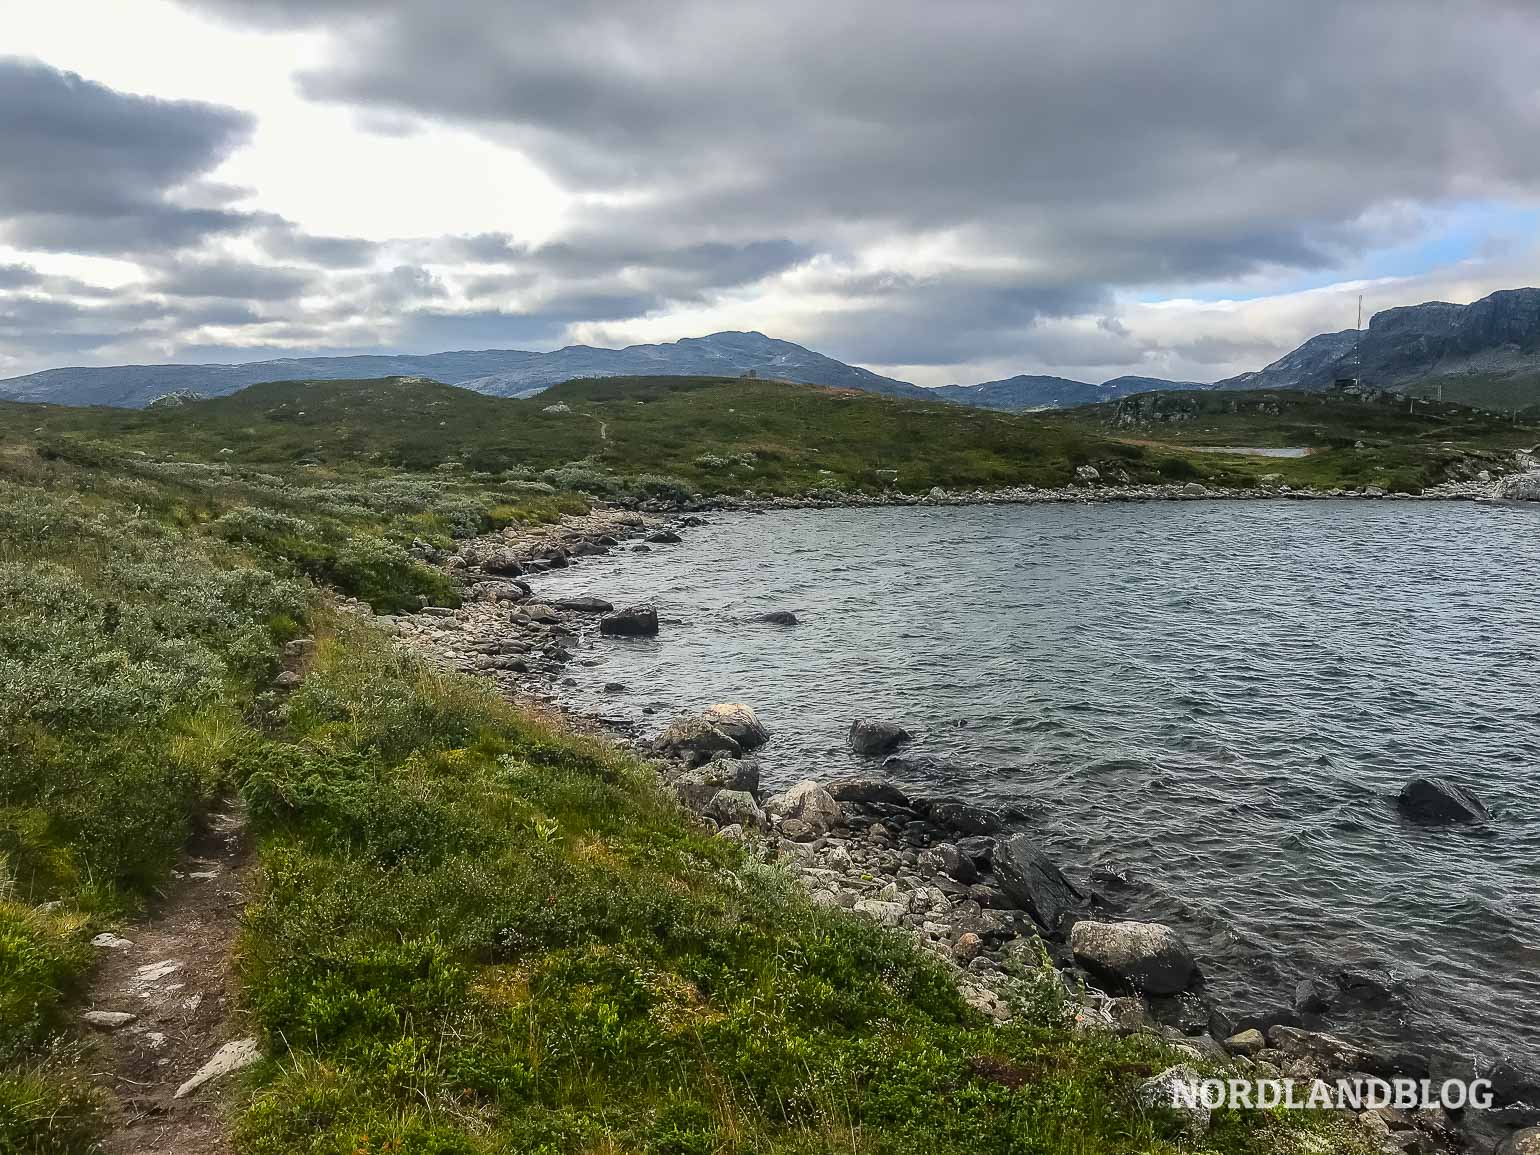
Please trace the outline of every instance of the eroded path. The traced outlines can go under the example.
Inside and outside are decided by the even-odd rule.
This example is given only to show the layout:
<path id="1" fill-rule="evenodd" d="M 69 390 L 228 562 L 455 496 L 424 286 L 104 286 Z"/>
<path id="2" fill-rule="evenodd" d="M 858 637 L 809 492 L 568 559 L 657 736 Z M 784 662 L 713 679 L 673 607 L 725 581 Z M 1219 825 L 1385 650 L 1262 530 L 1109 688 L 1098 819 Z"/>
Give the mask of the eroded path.
<path id="1" fill-rule="evenodd" d="M 110 1131 L 103 1148 L 112 1155 L 219 1155 L 230 1151 L 222 1099 L 235 1080 L 225 1074 L 177 1094 L 227 1044 L 235 1044 L 223 1053 L 249 1062 L 256 1050 L 236 1005 L 232 954 L 254 867 L 244 813 L 232 803 L 208 815 L 202 831 L 195 836 L 160 908 L 143 922 L 97 939 L 100 957 L 83 1015 L 100 1044 L 94 1074 L 108 1097 Z"/>

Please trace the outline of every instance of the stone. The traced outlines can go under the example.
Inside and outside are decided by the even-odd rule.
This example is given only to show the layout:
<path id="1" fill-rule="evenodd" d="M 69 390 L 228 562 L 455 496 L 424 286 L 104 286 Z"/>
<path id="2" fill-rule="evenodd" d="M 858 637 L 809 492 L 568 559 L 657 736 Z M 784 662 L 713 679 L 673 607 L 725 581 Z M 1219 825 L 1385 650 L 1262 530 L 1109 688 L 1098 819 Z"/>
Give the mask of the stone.
<path id="1" fill-rule="evenodd" d="M 719 789 L 705 808 L 704 813 L 722 826 L 737 824 L 745 828 L 762 828 L 765 824 L 765 815 L 748 791 Z"/>
<path id="2" fill-rule="evenodd" d="M 679 534 L 671 530 L 662 529 L 645 536 L 644 541 L 653 544 L 677 544 L 682 540 Z"/>
<path id="3" fill-rule="evenodd" d="M 215 1079 L 257 1063 L 261 1058 L 261 1051 L 257 1038 L 242 1038 L 226 1043 L 196 1072 L 178 1087 L 173 1097 L 182 1098 Z"/>
<path id="4" fill-rule="evenodd" d="M 525 572 L 525 565 L 511 550 L 498 550 L 488 555 L 482 559 L 480 568 L 488 573 L 501 576 L 519 576 Z"/>
<path id="5" fill-rule="evenodd" d="M 757 794 L 760 782 L 760 766 L 754 759 L 716 758 L 702 765 L 685 770 L 673 780 L 673 786 L 682 805 L 693 811 L 702 812 L 718 791 L 724 789 Z"/>
<path id="6" fill-rule="evenodd" d="M 1358 1045 L 1330 1034 L 1279 1025 L 1268 1029 L 1267 1036 L 1272 1046 L 1295 1058 L 1314 1058 L 1320 1060 L 1332 1069 L 1348 1071 L 1360 1069 L 1367 1053 Z"/>
<path id="7" fill-rule="evenodd" d="M 771 735 L 751 707 L 739 703 L 720 703 L 709 706 L 702 716 L 711 724 L 735 740 L 744 751 L 755 749 L 767 742 Z"/>
<path id="8" fill-rule="evenodd" d="M 984 948 L 983 939 L 977 934 L 970 931 L 959 936 L 952 948 L 954 958 L 961 964 L 966 965 L 970 963 L 980 955 Z"/>
<path id="9" fill-rule="evenodd" d="M 1509 475 L 1500 480 L 1496 489 L 1496 496 L 1509 500 L 1530 501 L 1540 501 L 1540 472 L 1528 472 L 1521 474 Z"/>
<path id="10" fill-rule="evenodd" d="M 760 614 L 754 620 L 764 623 L 785 626 L 793 626 L 799 624 L 798 619 L 792 611 L 779 610 Z"/>
<path id="11" fill-rule="evenodd" d="M 651 607 L 631 607 L 604 616 L 600 622 L 600 634 L 612 636 L 627 636 L 631 637 L 654 636 L 658 633 L 658 617 L 655 609 Z"/>
<path id="12" fill-rule="evenodd" d="M 894 722 L 868 719 L 859 719 L 852 723 L 849 735 L 849 745 L 855 753 L 867 755 L 883 755 L 912 740 L 912 735 L 900 725 Z"/>
<path id="13" fill-rule="evenodd" d="M 104 949 L 124 950 L 134 947 L 132 941 L 108 932 L 102 932 L 91 939 L 91 945 Z"/>
<path id="14" fill-rule="evenodd" d="M 1266 1047 L 1267 1040 L 1261 1031 L 1253 1028 L 1245 1030 L 1231 1036 L 1224 1041 L 1225 1048 L 1232 1054 L 1248 1056 L 1252 1056 Z"/>
<path id="15" fill-rule="evenodd" d="M 1198 1139 L 1207 1134 L 1211 1113 L 1199 1103 L 1189 1106 L 1177 1100 L 1177 1088 L 1181 1086 L 1196 1086 L 1202 1078 L 1193 1067 L 1184 1064 L 1171 1067 L 1139 1084 L 1136 1095 L 1139 1102 L 1146 1107 L 1175 1111 L 1181 1118 L 1183 1129 L 1190 1139 Z"/>
<path id="16" fill-rule="evenodd" d="M 1540 1155 L 1540 1126 L 1533 1126 L 1516 1132 L 1509 1136 L 1498 1146 L 1495 1155 Z"/>
<path id="17" fill-rule="evenodd" d="M 809 823 L 799 818 L 791 817 L 781 819 L 778 825 L 782 836 L 794 842 L 803 842 L 810 841 L 818 837 L 818 831 Z"/>
<path id="18" fill-rule="evenodd" d="M 1394 1000 L 1405 982 L 1401 977 L 1383 967 L 1342 969 L 1336 976 L 1336 983 L 1345 998 L 1366 1006 L 1383 1006 Z"/>
<path id="19" fill-rule="evenodd" d="M 84 1012 L 81 1016 L 82 1020 L 94 1028 L 106 1031 L 114 1031 L 135 1021 L 138 1016 L 132 1013 L 101 1010 L 92 1010 Z"/>
<path id="20" fill-rule="evenodd" d="M 1333 990 L 1315 979 L 1303 979 L 1295 985 L 1293 1004 L 1295 1011 L 1301 1014 L 1320 1014 L 1330 1010 L 1335 994 Z"/>
<path id="21" fill-rule="evenodd" d="M 1084 481 L 1095 481 L 1099 480 L 1101 476 L 1099 471 L 1095 467 L 1088 465 L 1082 465 L 1076 468 L 1075 473 L 1077 480 Z"/>
<path id="22" fill-rule="evenodd" d="M 972 884 L 978 877 L 977 866 L 972 858 L 964 853 L 955 845 L 948 843 L 941 843 L 934 848 L 933 852 L 939 861 L 940 870 L 945 874 L 963 884 Z"/>
<path id="23" fill-rule="evenodd" d="M 1124 984 L 1139 992 L 1154 995 L 1171 995 L 1187 990 L 1197 978 L 1197 966 L 1190 951 L 1172 929 L 1161 924 L 1138 922 L 1105 923 L 1082 921 L 1073 926 L 1069 940 L 1076 962 L 1097 977 Z"/>
<path id="24" fill-rule="evenodd" d="M 716 833 L 715 837 L 731 842 L 742 843 L 745 839 L 745 833 L 741 824 L 734 823 L 720 828 Z"/>
<path id="25" fill-rule="evenodd" d="M 1080 895 L 1042 850 L 1024 833 L 997 842 L 992 853 L 993 866 L 1000 889 L 1021 909 L 1026 911 L 1043 929 L 1051 934 L 1059 932 L 1066 917 L 1080 901 Z"/>
<path id="26" fill-rule="evenodd" d="M 1113 1031 L 1121 1035 L 1128 1035 L 1150 1030 L 1153 1025 L 1146 1002 L 1139 996 L 1122 996 L 1109 999 L 1104 1007 Z"/>
<path id="27" fill-rule="evenodd" d="M 866 915 L 882 925 L 893 927 L 899 926 L 904 915 L 908 913 L 905 904 L 875 899 L 858 900 L 852 909 L 858 913 Z"/>
<path id="28" fill-rule="evenodd" d="M 724 754 L 737 758 L 743 751 L 737 741 L 701 716 L 688 714 L 674 720 L 657 739 L 655 746 L 660 753 L 681 757 L 695 766 Z"/>
<path id="29" fill-rule="evenodd" d="M 792 787 L 767 799 L 765 809 L 770 814 L 804 821 L 821 833 L 827 831 L 837 823 L 842 813 L 838 801 L 825 789 L 815 781 L 809 779 L 798 783 Z"/>
<path id="30" fill-rule="evenodd" d="M 839 802 L 860 806 L 878 805 L 905 808 L 909 807 L 909 799 L 897 786 L 885 779 L 865 776 L 857 776 L 837 780 L 828 784 L 827 789 L 831 796 Z"/>
<path id="31" fill-rule="evenodd" d="M 595 597 L 584 596 L 559 599 L 554 603 L 557 608 L 574 612 L 606 614 L 613 612 L 614 606 L 609 602 L 603 599 Z"/>
<path id="32" fill-rule="evenodd" d="M 1489 817 L 1486 807 L 1473 793 L 1446 778 L 1416 778 L 1406 784 L 1398 796 L 1397 803 L 1401 812 L 1414 821 L 1427 824 L 1442 824 L 1462 822 L 1483 822 Z"/>
<path id="33" fill-rule="evenodd" d="M 298 686 L 302 680 L 301 676 L 298 672 L 290 670 L 282 670 L 272 679 L 272 685 L 281 689 L 291 689 Z"/>
<path id="34" fill-rule="evenodd" d="M 994 835 L 1004 827 L 999 813 L 955 799 L 938 799 L 930 802 L 928 813 L 932 822 L 938 826 L 967 835 Z"/>

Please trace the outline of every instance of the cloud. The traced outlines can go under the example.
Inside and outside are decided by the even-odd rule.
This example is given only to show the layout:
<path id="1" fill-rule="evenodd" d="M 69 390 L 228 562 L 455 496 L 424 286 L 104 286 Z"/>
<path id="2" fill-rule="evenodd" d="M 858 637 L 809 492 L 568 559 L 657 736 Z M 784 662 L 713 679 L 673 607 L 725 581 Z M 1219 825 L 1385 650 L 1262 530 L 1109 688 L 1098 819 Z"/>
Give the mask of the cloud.
<path id="1" fill-rule="evenodd" d="M 247 113 L 203 103 L 160 100 L 121 93 L 34 61 L 0 57 L 0 155 L 0 236 L 16 245 L 45 250 L 112 254 L 193 245 L 209 235 L 244 227 L 247 215 L 224 208 L 178 203 L 173 194 L 195 185 L 249 135 L 254 122 Z"/>

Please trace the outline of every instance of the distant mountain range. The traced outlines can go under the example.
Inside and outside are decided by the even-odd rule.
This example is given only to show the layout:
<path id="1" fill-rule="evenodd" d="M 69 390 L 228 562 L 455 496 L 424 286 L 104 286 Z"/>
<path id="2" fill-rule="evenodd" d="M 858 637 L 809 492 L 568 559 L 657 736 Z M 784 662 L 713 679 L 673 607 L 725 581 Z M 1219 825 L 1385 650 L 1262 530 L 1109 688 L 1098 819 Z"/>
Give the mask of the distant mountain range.
<path id="1" fill-rule="evenodd" d="M 1010 411 L 1072 407 L 1109 401 L 1140 392 L 1201 389 L 1329 389 L 1338 378 L 1353 377 L 1369 385 L 1493 408 L 1524 407 L 1540 401 L 1540 288 L 1505 290 L 1466 306 L 1438 302 L 1381 311 L 1361 334 L 1354 330 L 1318 335 L 1264 368 L 1211 384 L 1127 375 L 1096 384 L 1056 376 L 1024 375 L 976 384 L 924 389 L 755 332 L 724 332 L 672 342 L 611 349 L 575 345 L 549 352 L 518 350 L 457 351 L 423 355 L 288 358 L 233 365 L 166 365 L 60 368 L 0 381 L 0 399 L 77 405 L 142 406 L 164 394 L 187 391 L 215 397 L 264 381 L 420 376 L 498 396 L 528 397 L 553 384 L 577 378 L 642 375 L 756 375 L 769 378 Z"/>

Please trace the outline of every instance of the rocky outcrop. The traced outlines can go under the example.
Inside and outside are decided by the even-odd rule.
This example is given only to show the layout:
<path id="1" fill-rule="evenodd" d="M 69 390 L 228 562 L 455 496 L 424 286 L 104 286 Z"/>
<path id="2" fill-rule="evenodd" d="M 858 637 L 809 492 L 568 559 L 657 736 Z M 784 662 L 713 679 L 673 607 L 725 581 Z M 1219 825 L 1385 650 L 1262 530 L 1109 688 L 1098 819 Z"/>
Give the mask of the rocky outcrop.
<path id="1" fill-rule="evenodd" d="M 1443 824 L 1485 821 L 1489 816 L 1486 806 L 1473 793 L 1446 778 L 1416 778 L 1405 785 L 1397 798 L 1397 804 L 1401 812 L 1412 820 L 1426 824 Z"/>
<path id="2" fill-rule="evenodd" d="M 996 843 L 992 855 L 994 870 L 1005 895 L 1026 912 L 1049 934 L 1059 933 L 1065 921 L 1079 903 L 1081 896 L 1057 867 L 1026 834 L 1018 834 Z"/>
<path id="3" fill-rule="evenodd" d="M 857 754 L 880 756 L 891 752 L 912 739 L 912 735 L 903 727 L 896 722 L 868 719 L 858 719 L 852 723 L 849 735 L 849 746 Z"/>
<path id="4" fill-rule="evenodd" d="M 1197 978 L 1198 970 L 1191 952 L 1171 928 L 1157 923 L 1129 922 L 1106 923 L 1081 921 L 1072 928 L 1069 941 L 1076 962 L 1097 977 L 1148 995 L 1173 995 L 1187 990 Z"/>
<path id="5" fill-rule="evenodd" d="M 724 757 L 682 771 L 673 781 L 674 789 L 682 805 L 697 812 L 703 811 L 719 790 L 743 791 L 757 796 L 760 786 L 760 766 L 752 759 Z"/>
<path id="6" fill-rule="evenodd" d="M 1495 491 L 1496 496 L 1510 500 L 1533 501 L 1540 501 L 1540 472 L 1509 475 L 1500 480 Z"/>
<path id="7" fill-rule="evenodd" d="M 704 719 L 735 740 L 744 751 L 753 750 L 765 744 L 771 735 L 751 707 L 738 703 L 720 703 L 709 706 L 703 713 Z"/>
<path id="8" fill-rule="evenodd" d="M 600 634 L 615 636 L 655 636 L 659 630 L 657 611 L 651 607 L 632 607 L 606 615 L 600 620 Z"/>

